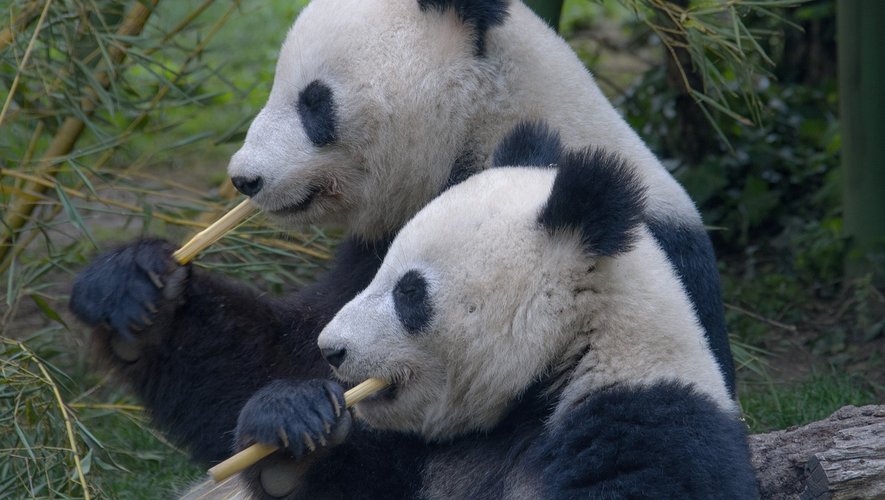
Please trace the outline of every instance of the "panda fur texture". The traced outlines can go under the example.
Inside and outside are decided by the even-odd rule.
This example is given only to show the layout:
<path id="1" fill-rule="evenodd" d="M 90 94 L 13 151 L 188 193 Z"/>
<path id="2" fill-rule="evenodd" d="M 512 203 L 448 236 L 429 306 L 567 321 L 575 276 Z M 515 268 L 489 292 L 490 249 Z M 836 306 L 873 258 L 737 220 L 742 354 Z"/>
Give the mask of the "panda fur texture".
<path id="1" fill-rule="evenodd" d="M 96 351 L 129 383 L 152 415 L 154 423 L 201 461 L 215 462 L 229 454 L 229 437 L 243 404 L 258 389 L 275 379 L 301 380 L 330 374 L 315 347 L 316 336 L 339 308 L 366 286 L 382 260 L 391 236 L 445 186 L 491 166 L 494 147 L 517 122 L 542 119 L 558 130 L 565 145 L 576 149 L 599 143 L 627 160 L 647 189 L 646 226 L 661 244 L 692 299 L 729 389 L 733 392 L 733 364 L 726 334 L 714 255 L 696 208 L 683 190 L 612 107 L 570 47 L 519 1 L 499 0 L 314 0 L 303 10 L 285 39 L 268 102 L 251 125 L 244 144 L 231 160 L 228 171 L 235 186 L 284 227 L 312 223 L 341 224 L 350 230 L 328 272 L 313 285 L 281 299 L 191 266 L 178 267 L 171 258 L 172 246 L 162 241 L 138 241 L 101 256 L 75 278 L 70 307 L 83 322 L 95 328 Z"/>
<path id="2" fill-rule="evenodd" d="M 293 404 L 270 391 L 246 405 L 237 433 L 242 447 L 258 439 L 284 448 L 301 463 L 279 455 L 247 472 L 247 482 L 259 498 L 271 487 L 286 483 L 287 498 L 343 497 L 438 498 L 756 498 L 756 489 L 744 427 L 677 271 L 645 223 L 646 192 L 643 181 L 620 157 L 598 150 L 560 153 L 556 137 L 540 125 L 521 127 L 519 137 L 533 136 L 529 162 L 556 162 L 558 167 L 513 167 L 489 169 L 451 188 L 418 213 L 397 235 L 372 283 L 341 310 L 319 336 L 317 344 L 345 385 L 376 377 L 392 382 L 391 388 L 354 406 L 356 443 L 329 437 L 352 424 L 343 406 L 342 388 L 328 380 L 299 384 L 300 399 Z M 382 435 L 382 445 L 367 445 Z M 507 160 L 519 160 L 505 150 Z"/>

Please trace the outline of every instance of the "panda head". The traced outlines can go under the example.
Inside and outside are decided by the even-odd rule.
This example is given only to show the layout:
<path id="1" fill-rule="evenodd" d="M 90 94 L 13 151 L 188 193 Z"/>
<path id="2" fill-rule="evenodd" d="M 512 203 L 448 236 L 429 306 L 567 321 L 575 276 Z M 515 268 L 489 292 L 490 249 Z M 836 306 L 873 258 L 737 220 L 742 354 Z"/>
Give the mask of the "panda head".
<path id="1" fill-rule="evenodd" d="M 587 151 L 563 155 L 558 168 L 519 167 L 493 168 L 473 176 L 443 193 L 415 216 L 397 235 L 375 279 L 362 293 L 340 311 L 319 337 L 319 346 L 342 380 L 355 383 L 374 376 L 391 382 L 392 388 L 357 405 L 358 415 L 374 427 L 416 432 L 430 439 L 441 439 L 493 426 L 516 398 L 551 370 L 569 346 L 585 317 L 599 307 L 591 291 L 601 278 L 592 271 L 600 259 L 609 259 L 629 250 L 637 234 L 644 203 L 644 191 L 625 165 L 604 153 Z"/>
<path id="2" fill-rule="evenodd" d="M 232 157 L 228 169 L 234 185 L 277 221 L 289 225 L 347 222 L 356 233 L 371 237 L 396 230 L 441 188 L 468 135 L 471 117 L 490 80 L 484 58 L 486 32 L 505 21 L 508 0 L 314 0 L 304 9 L 289 32 L 281 51 L 269 100 L 250 126 L 243 147 Z"/>

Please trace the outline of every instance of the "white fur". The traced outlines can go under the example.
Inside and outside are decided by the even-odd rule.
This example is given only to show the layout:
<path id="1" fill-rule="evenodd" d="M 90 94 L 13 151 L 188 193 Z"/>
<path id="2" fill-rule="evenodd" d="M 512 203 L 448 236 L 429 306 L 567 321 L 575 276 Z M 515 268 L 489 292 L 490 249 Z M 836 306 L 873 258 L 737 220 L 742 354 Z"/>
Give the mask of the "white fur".
<path id="1" fill-rule="evenodd" d="M 512 2 L 505 23 L 488 31 L 485 56 L 474 55 L 473 34 L 452 12 L 421 11 L 416 0 L 314 0 L 299 16 L 283 44 L 269 101 L 250 127 L 244 146 L 232 158 L 229 169 L 230 176 L 265 177 L 265 187 L 253 200 L 283 223 L 346 222 L 354 232 L 371 238 L 396 230 L 440 190 L 457 155 L 468 149 L 480 160 L 479 168 L 488 167 L 488 157 L 497 143 L 516 123 L 529 119 L 542 119 L 561 133 L 566 146 L 602 145 L 636 165 L 650 189 L 650 211 L 691 223 L 701 223 L 691 200 L 604 97 L 587 70 L 566 43 L 519 1 Z M 320 148 L 312 145 L 301 127 L 296 105 L 299 91 L 316 78 L 333 88 L 339 122 L 339 141 Z M 312 185 L 323 188 L 318 199 L 302 213 L 274 213 L 302 201 Z"/>
<path id="2" fill-rule="evenodd" d="M 507 408 L 531 383 L 547 374 L 568 373 L 553 420 L 590 392 L 612 384 L 637 386 L 664 381 L 681 381 L 712 397 L 723 409 L 735 410 L 690 303 L 666 256 L 643 226 L 634 249 L 612 258 L 587 257 L 576 234 L 550 235 L 536 220 L 551 191 L 556 170 L 535 168 L 509 168 L 487 170 L 448 190 L 415 216 L 398 234 L 372 284 L 339 312 L 319 337 L 320 348 L 346 348 L 347 356 L 336 373 L 352 383 L 374 376 L 394 382 L 399 390 L 395 399 L 376 398 L 357 405 L 358 415 L 375 427 L 419 432 L 429 439 L 442 439 L 493 427 Z M 428 331 L 410 335 L 399 322 L 391 294 L 399 278 L 409 270 L 418 270 L 429 282 L 434 314 Z"/>

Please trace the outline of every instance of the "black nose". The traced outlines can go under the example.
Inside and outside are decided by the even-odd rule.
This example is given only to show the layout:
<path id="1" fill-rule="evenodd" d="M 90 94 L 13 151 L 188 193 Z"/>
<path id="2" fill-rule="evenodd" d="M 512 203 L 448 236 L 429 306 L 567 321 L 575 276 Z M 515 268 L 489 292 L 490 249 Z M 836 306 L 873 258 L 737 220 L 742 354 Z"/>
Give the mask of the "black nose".
<path id="1" fill-rule="evenodd" d="M 232 183 L 238 191 L 247 196 L 252 197 L 256 195 L 263 187 L 263 177 L 257 177 L 253 179 L 249 179 L 241 176 L 231 177 Z"/>
<path id="2" fill-rule="evenodd" d="M 346 349 L 324 348 L 320 350 L 322 355 L 329 364 L 336 368 L 340 366 L 344 359 L 346 355 Z"/>

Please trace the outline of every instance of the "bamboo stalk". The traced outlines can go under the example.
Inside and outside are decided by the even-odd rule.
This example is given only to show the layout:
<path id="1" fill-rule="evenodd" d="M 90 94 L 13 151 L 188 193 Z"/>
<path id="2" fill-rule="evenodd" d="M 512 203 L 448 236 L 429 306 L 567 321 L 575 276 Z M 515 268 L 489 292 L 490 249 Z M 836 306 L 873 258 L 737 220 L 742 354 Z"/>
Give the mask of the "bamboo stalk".
<path id="1" fill-rule="evenodd" d="M 220 482 L 245 469 L 277 450 L 277 447 L 263 444 L 254 444 L 213 467 L 209 469 L 209 474 L 215 482 Z M 350 407 L 369 396 L 381 390 L 389 385 L 385 380 L 370 378 L 344 393 L 345 407 Z"/>
<path id="2" fill-rule="evenodd" d="M 37 174 L 54 164 L 71 151 L 85 128 L 84 118 L 90 116 L 95 110 L 97 106 L 93 90 L 89 89 L 81 100 L 81 115 L 67 117 L 54 137 L 48 149 L 41 159 L 37 169 Z M 9 208 L 7 218 L 3 224 L 6 228 L 6 234 L 0 241 L 0 262 L 12 247 L 16 233 L 26 224 L 37 205 L 39 197 L 26 196 L 16 199 L 14 205 Z M 117 32 L 119 38 L 124 39 L 139 35 L 160 0 L 150 0 L 147 6 L 136 0 Z M 126 55 L 126 45 L 114 45 L 107 51 L 110 66 L 118 65 Z M 105 89 L 110 86 L 112 67 L 96 71 L 95 80 Z M 42 194 L 47 188 L 44 184 L 25 185 L 23 191 Z"/>
<path id="3" fill-rule="evenodd" d="M 206 248 L 217 241 L 227 233 L 254 213 L 255 209 L 250 200 L 246 199 L 230 211 L 204 230 L 200 232 L 173 254 L 176 261 L 183 265 L 189 262 L 198 254 Z"/>

